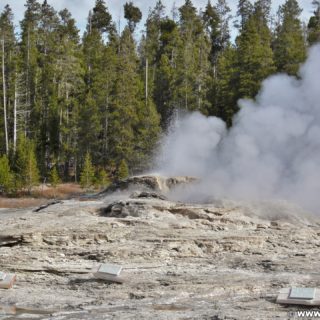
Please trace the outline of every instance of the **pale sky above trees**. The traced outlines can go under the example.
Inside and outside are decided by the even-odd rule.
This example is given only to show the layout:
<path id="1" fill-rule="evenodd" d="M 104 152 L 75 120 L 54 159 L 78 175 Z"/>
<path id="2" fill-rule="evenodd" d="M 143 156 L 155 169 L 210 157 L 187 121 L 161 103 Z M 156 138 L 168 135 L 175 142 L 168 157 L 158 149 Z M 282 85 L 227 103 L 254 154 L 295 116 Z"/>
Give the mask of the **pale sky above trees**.
<path id="1" fill-rule="evenodd" d="M 60 10 L 66 8 L 70 11 L 77 22 L 78 26 L 82 31 L 85 28 L 87 16 L 90 9 L 94 7 L 95 0 L 48 0 L 48 3 L 53 6 L 56 10 Z M 0 11 L 2 11 L 5 5 L 9 4 L 14 11 L 16 24 L 22 19 L 24 10 L 24 0 L 0 0 Z M 123 18 L 123 4 L 128 0 L 106 0 L 106 3 L 112 15 L 114 20 L 118 21 L 119 17 Z M 143 14 L 143 18 L 146 18 L 150 7 L 153 7 L 157 0 L 134 0 L 134 4 L 139 7 Z M 312 0 L 298 0 L 299 4 L 303 11 L 301 18 L 305 21 L 309 18 L 312 12 L 312 6 L 311 4 Z M 184 3 L 184 0 L 163 0 L 163 2 L 166 6 L 169 15 L 174 3 L 178 7 Z M 199 8 L 204 8 L 208 0 L 193 0 L 193 4 Z M 236 0 L 229 0 L 228 3 L 233 10 L 233 14 L 235 13 L 238 1 Z M 284 3 L 284 0 L 273 0 L 273 7 L 275 12 L 280 4 Z M 123 19 L 121 20 L 122 25 L 125 23 Z M 214 0 L 210 1 L 214 4 Z"/>

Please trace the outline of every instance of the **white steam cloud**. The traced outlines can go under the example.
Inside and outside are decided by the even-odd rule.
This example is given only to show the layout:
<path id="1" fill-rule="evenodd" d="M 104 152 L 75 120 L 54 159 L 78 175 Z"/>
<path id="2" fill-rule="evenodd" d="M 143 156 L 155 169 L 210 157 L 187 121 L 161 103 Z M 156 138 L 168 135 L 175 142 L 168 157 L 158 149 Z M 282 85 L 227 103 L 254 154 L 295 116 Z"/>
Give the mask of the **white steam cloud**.
<path id="1" fill-rule="evenodd" d="M 185 195 L 188 197 L 193 196 L 192 200 L 201 201 L 209 197 L 226 197 L 230 198 L 262 200 L 271 199 L 285 199 L 299 204 L 308 209 L 315 211 L 320 209 L 320 44 L 310 50 L 308 59 L 305 64 L 301 67 L 299 79 L 282 74 L 273 76 L 264 81 L 261 91 L 255 101 L 247 100 L 238 101 L 241 109 L 235 118 L 233 127 L 228 131 L 222 121 L 214 117 L 206 117 L 197 112 L 179 118 L 173 125 L 171 131 L 165 138 L 158 162 L 158 169 L 162 174 L 173 175 L 188 175 L 200 177 L 202 182 Z"/>

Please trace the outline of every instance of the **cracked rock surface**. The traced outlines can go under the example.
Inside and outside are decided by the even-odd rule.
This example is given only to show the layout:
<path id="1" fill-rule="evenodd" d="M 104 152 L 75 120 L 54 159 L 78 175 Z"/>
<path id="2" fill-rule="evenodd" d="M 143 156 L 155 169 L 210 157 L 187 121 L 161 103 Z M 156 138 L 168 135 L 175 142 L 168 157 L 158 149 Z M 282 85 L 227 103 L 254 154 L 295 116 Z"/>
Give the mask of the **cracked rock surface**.
<path id="1" fill-rule="evenodd" d="M 0 271 L 17 274 L 17 281 L 13 289 L 0 291 L 0 319 L 53 319 L 57 320 L 86 319 L 215 319 L 286 319 L 288 312 L 300 308 L 277 305 L 274 300 L 280 288 L 293 286 L 320 287 L 319 259 L 320 255 L 320 220 L 285 202 L 249 204 L 231 201 L 221 201 L 217 204 L 197 204 L 174 202 L 167 193 L 170 189 L 179 184 L 192 182 L 193 178 L 163 178 L 147 176 L 131 178 L 94 198 L 86 198 L 55 203 L 35 213 L 34 209 L 0 209 L 1 230 L 0 235 Z M 92 268 L 103 262 L 123 265 L 122 275 L 125 280 L 123 284 L 111 283 L 94 279 L 91 273 Z"/>

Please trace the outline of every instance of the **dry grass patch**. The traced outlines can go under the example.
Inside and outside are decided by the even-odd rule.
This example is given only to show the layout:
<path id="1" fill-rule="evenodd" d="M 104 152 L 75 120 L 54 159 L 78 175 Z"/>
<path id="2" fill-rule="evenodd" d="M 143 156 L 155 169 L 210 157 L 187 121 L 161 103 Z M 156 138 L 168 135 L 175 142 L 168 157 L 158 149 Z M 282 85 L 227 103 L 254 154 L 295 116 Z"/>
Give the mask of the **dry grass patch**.
<path id="1" fill-rule="evenodd" d="M 77 196 L 84 193 L 83 189 L 77 184 L 73 184 L 69 183 L 71 184 L 61 184 L 54 188 L 50 186 L 46 185 L 42 185 L 33 190 L 32 194 L 36 197 L 50 199 L 56 198 L 59 199 L 66 199 L 68 198 Z"/>
<path id="2" fill-rule="evenodd" d="M 78 196 L 84 193 L 84 190 L 77 184 L 73 184 L 61 184 L 54 188 L 49 185 L 44 184 L 34 188 L 31 194 L 23 193 L 18 194 L 18 196 L 14 198 L 6 197 L 0 197 L 0 208 L 23 208 L 36 207 L 41 205 L 47 203 L 49 199 L 67 199 Z"/>
<path id="3" fill-rule="evenodd" d="M 47 199 L 25 198 L 10 198 L 0 197 L 0 208 L 23 208 L 36 207 L 41 205 L 47 202 Z"/>

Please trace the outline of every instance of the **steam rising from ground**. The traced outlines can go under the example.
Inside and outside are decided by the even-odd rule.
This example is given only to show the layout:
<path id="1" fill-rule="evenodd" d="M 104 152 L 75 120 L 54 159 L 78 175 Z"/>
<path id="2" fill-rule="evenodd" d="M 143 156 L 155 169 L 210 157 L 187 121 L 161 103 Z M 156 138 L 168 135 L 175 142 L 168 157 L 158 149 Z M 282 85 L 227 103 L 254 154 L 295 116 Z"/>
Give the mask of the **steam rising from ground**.
<path id="1" fill-rule="evenodd" d="M 192 190 L 184 191 L 185 200 L 203 201 L 207 197 L 222 197 L 257 200 L 268 199 L 284 199 L 295 202 L 314 211 L 320 208 L 320 44 L 310 49 L 308 61 L 300 69 L 300 80 L 283 74 L 273 76 L 264 81 L 261 91 L 255 101 L 245 100 L 238 101 L 241 109 L 234 120 L 234 125 L 231 130 L 227 131 L 224 123 L 219 119 L 212 117 L 207 118 L 199 113 L 194 113 L 181 117 L 175 121 L 170 132 L 164 139 L 163 146 L 158 159 L 158 172 L 169 175 L 190 175 L 200 177 L 202 182 Z"/>

